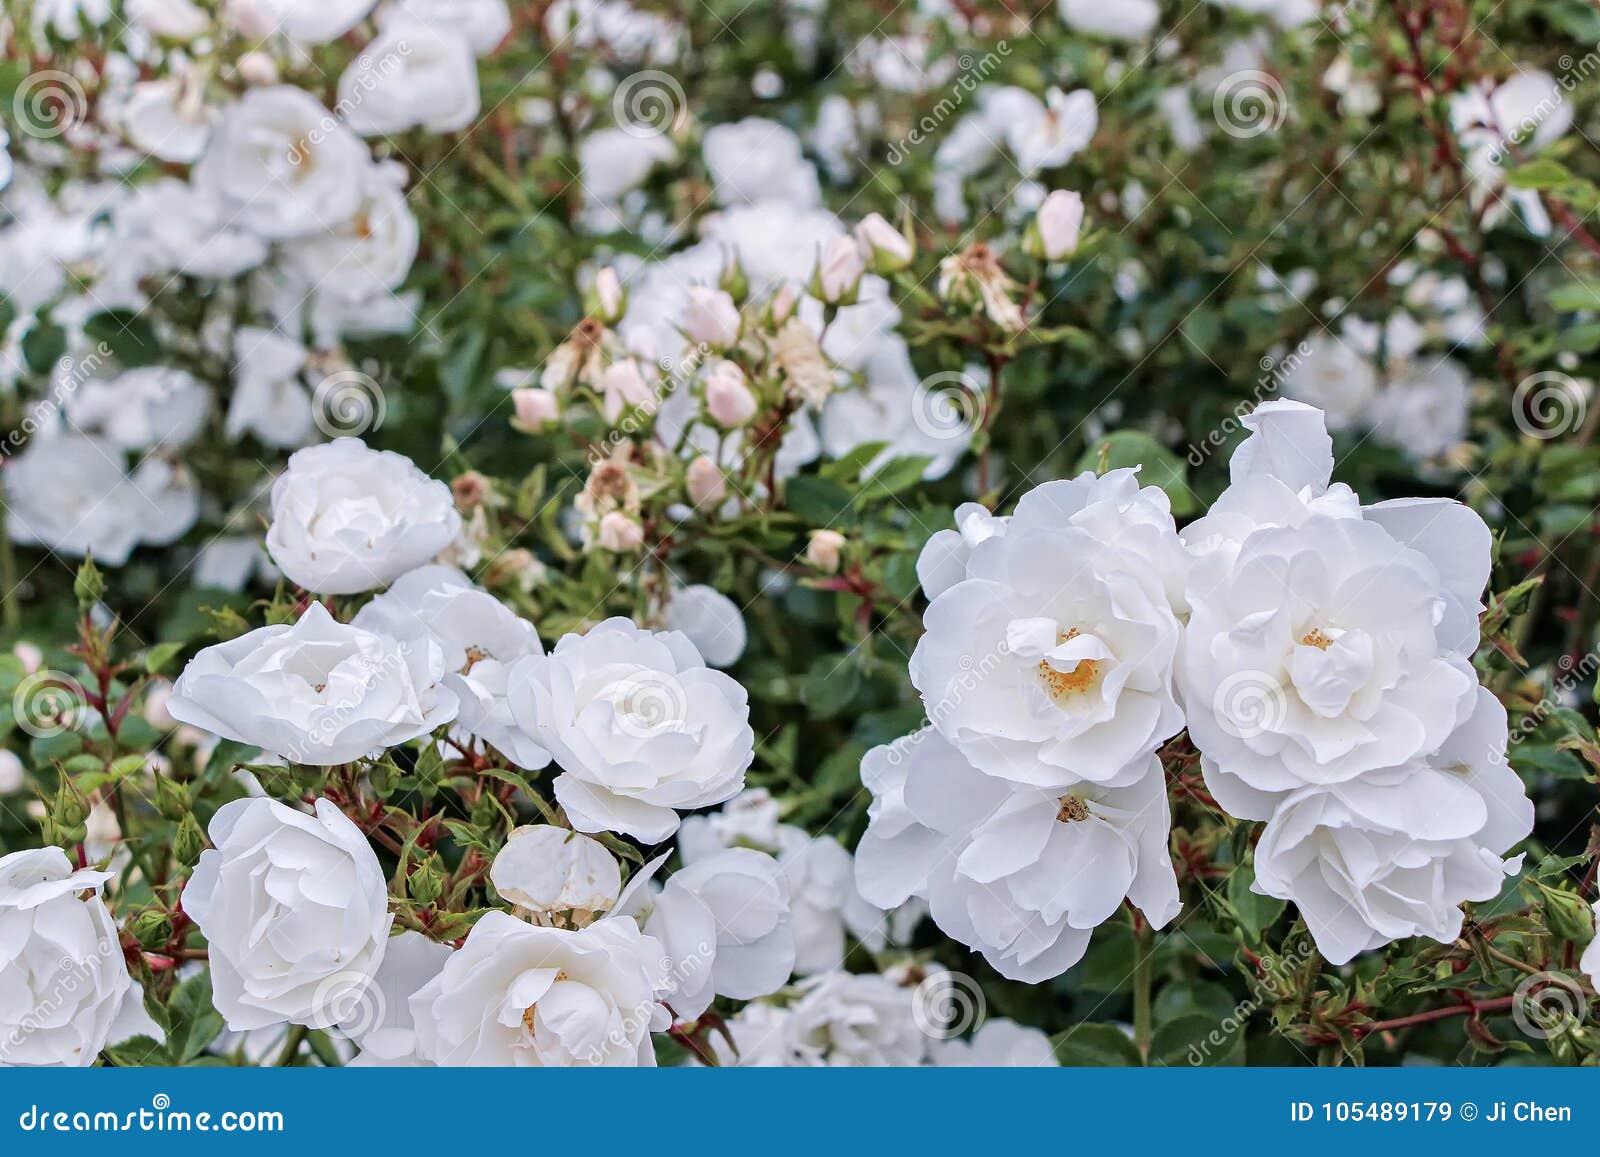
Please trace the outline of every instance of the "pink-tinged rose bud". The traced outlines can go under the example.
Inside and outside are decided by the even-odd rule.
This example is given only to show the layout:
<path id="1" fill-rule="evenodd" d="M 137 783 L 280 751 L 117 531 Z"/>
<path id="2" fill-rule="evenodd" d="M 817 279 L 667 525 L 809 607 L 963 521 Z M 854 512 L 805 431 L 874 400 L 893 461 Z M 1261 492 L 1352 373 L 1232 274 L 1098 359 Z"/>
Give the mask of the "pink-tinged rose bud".
<path id="1" fill-rule="evenodd" d="M 530 430 L 539 430 L 556 422 L 560 413 L 560 405 L 555 393 L 544 388 L 529 387 L 513 389 L 512 396 L 517 423 Z"/>
<path id="2" fill-rule="evenodd" d="M 827 529 L 811 531 L 805 558 L 808 563 L 827 574 L 836 573 L 839 569 L 841 552 L 846 540 L 839 532 Z"/>
<path id="3" fill-rule="evenodd" d="M 598 545 L 604 549 L 615 552 L 624 553 L 638 550 L 643 542 L 643 530 L 640 524 L 619 511 L 612 511 L 603 516 L 599 525 L 597 539 Z"/>
<path id="4" fill-rule="evenodd" d="M 608 266 L 601 269 L 596 275 L 594 285 L 594 293 L 598 314 L 609 324 L 614 324 L 623 314 L 625 299 L 618 275 L 614 269 Z"/>
<path id="5" fill-rule="evenodd" d="M 912 262 L 914 254 L 911 243 L 905 235 L 895 228 L 878 213 L 871 213 L 855 226 L 854 234 L 857 242 L 875 272 L 882 274 L 892 273 L 905 268 Z"/>
<path id="6" fill-rule="evenodd" d="M 236 64 L 237 71 L 247 84 L 258 86 L 266 86 L 278 84 L 280 77 L 278 67 L 273 58 L 264 52 L 250 51 L 240 56 Z"/>
<path id="7" fill-rule="evenodd" d="M 628 359 L 613 364 L 604 371 L 600 384 L 603 395 L 603 413 L 608 422 L 615 422 L 625 408 L 638 407 L 650 414 L 656 410 L 656 398 L 635 361 Z"/>
<path id="8" fill-rule="evenodd" d="M 706 384 L 706 411 L 717 424 L 727 428 L 743 427 L 754 417 L 757 410 L 757 402 L 747 384 L 743 372 L 732 362 L 724 360 L 715 364 L 710 370 Z"/>
<path id="9" fill-rule="evenodd" d="M 686 487 L 691 502 L 697 509 L 708 509 L 721 503 L 727 492 L 725 475 L 715 462 L 705 455 L 696 458 L 689 464 L 686 474 Z"/>
<path id="10" fill-rule="evenodd" d="M 25 673 L 30 674 L 37 672 L 41 668 L 43 661 L 43 651 L 36 645 L 29 642 L 19 642 L 13 648 L 13 654 L 21 664 Z"/>
<path id="11" fill-rule="evenodd" d="M 151 727 L 161 731 L 167 731 L 177 727 L 177 722 L 167 710 L 167 703 L 172 693 L 172 683 L 162 680 L 151 685 L 144 698 L 143 717 Z"/>
<path id="12" fill-rule="evenodd" d="M 726 348 L 737 342 L 740 326 L 740 317 L 732 297 L 723 290 L 694 285 L 688 289 L 688 300 L 683 317 L 683 329 L 691 341 L 716 349 Z"/>
<path id="13" fill-rule="evenodd" d="M 1081 196 L 1075 192 L 1056 190 L 1048 195 L 1037 212 L 1035 223 L 1039 255 L 1051 262 L 1071 255 L 1078 249 L 1084 217 L 1084 206 Z"/>
<path id="14" fill-rule="evenodd" d="M 861 278 L 865 270 L 861 251 L 854 239 L 846 236 L 839 236 L 830 240 L 823 249 L 816 273 L 814 290 L 819 298 L 829 304 L 849 304 L 853 301 Z"/>
<path id="15" fill-rule="evenodd" d="M 789 283 L 784 283 L 774 294 L 769 304 L 768 313 L 774 328 L 780 328 L 794 314 L 800 299 L 799 293 Z"/>

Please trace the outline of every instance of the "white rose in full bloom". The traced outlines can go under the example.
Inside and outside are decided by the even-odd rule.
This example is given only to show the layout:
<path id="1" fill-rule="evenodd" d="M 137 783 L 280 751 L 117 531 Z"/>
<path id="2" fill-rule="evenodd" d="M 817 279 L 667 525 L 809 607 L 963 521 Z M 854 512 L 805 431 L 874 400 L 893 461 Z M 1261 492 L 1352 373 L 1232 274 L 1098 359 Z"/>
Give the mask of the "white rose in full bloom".
<path id="1" fill-rule="evenodd" d="M 666 983 L 666 964 L 659 942 L 642 934 L 631 917 L 609 917 L 576 931 L 531 926 L 503 912 L 491 912 L 482 917 L 436 977 L 410 998 L 420 1059 L 443 1066 L 610 1067 L 654 1066 L 655 1060 L 650 1032 L 667 1027 L 668 1017 L 656 997 Z"/>
<path id="2" fill-rule="evenodd" d="M 221 204 L 224 218 L 270 239 L 281 240 L 324 231 L 353 217 L 359 208 L 364 186 L 363 175 L 372 162 L 365 145 L 313 97 L 297 87 L 282 85 L 250 89 L 234 104 L 225 109 L 194 172 L 195 184 Z"/>
<path id="3" fill-rule="evenodd" d="M 145 366 L 124 371 L 110 380 L 90 379 L 65 396 L 65 409 L 69 422 L 82 431 L 107 438 L 122 449 L 139 450 L 155 446 L 181 446 L 193 440 L 203 426 L 210 407 L 210 394 L 204 384 L 185 370 L 167 366 Z"/>
<path id="4" fill-rule="evenodd" d="M 122 448 L 102 438 L 68 433 L 34 438 L 4 470 L 3 482 L 9 514 L 7 529 L 15 543 L 42 546 L 73 558 L 91 554 L 101 566 L 121 566 L 139 544 L 165 545 L 184 535 L 198 517 L 199 492 L 186 467 L 156 455 L 149 455 L 131 475 L 124 471 Z"/>
<path id="5" fill-rule="evenodd" d="M 1191 615 L 1179 668 L 1190 734 L 1203 756 L 1207 783 L 1224 808 L 1240 818 L 1267 819 L 1276 800 L 1302 786 L 1345 782 L 1367 772 L 1398 766 L 1437 749 L 1473 709 L 1477 684 L 1469 659 L 1477 645 L 1479 600 L 1489 572 L 1490 533 L 1475 512 L 1451 500 L 1398 500 L 1361 508 L 1347 487 L 1328 487 L 1332 446 L 1318 411 L 1292 401 L 1264 404 L 1245 420 L 1252 433 L 1234 456 L 1231 484 L 1207 516 L 1185 529 L 1183 537 L 1197 555 L 1189 587 Z"/>
<path id="6" fill-rule="evenodd" d="M 984 1022 L 968 1041 L 956 1039 L 935 1042 L 932 1051 L 931 1064 L 943 1067 L 1054 1067 L 1060 1064 L 1047 1035 L 1039 1029 L 1021 1025 L 1007 1018 L 993 1018 Z"/>
<path id="7" fill-rule="evenodd" d="M 491 865 L 490 878 L 496 890 L 513 904 L 539 916 L 556 914 L 582 925 L 616 906 L 623 887 L 617 859 L 599 842 L 580 833 L 550 825 L 525 825 L 512 830 Z"/>
<path id="8" fill-rule="evenodd" d="M 793 930 L 794 950 L 793 971 L 804 976 L 843 968 L 849 932 L 872 952 L 881 951 L 889 942 L 904 943 L 927 910 L 918 900 L 885 913 L 864 898 L 857 889 L 852 854 L 830 835 L 814 836 L 798 825 L 779 823 L 779 806 L 766 789 L 750 789 L 731 799 L 720 811 L 686 817 L 677 840 L 685 865 L 696 866 L 728 849 L 751 848 L 775 857 L 782 872 Z"/>
<path id="9" fill-rule="evenodd" d="M 353 594 L 382 586 L 434 558 L 455 540 L 462 524 L 448 486 L 425 475 L 408 458 L 392 452 L 371 450 L 357 438 L 344 438 L 295 452 L 271 491 L 272 522 L 265 541 L 274 561 L 291 581 L 308 590 L 327 595 Z"/>
<path id="10" fill-rule="evenodd" d="M 113 1036 L 113 1028 L 126 998 L 139 999 L 123 955 L 117 928 L 99 893 L 112 873 L 74 869 L 66 853 L 57 847 L 15 852 L 0 858 L 0 1049 L 0 1066 L 90 1066 Z"/>
<path id="11" fill-rule="evenodd" d="M 649 843 L 668 838 L 679 826 L 677 811 L 715 805 L 739 793 L 754 752 L 747 693 L 733 678 L 707 667 L 689 639 L 675 631 L 650 632 L 623 618 L 611 618 L 580 635 L 565 635 L 549 655 L 526 657 L 510 672 L 509 695 L 513 716 L 526 733 L 551 753 L 563 770 L 553 786 L 557 798 L 579 831 L 617 831 Z"/>
<path id="12" fill-rule="evenodd" d="M 799 999 L 781 1010 L 753 1003 L 727 1023 L 738 1052 L 737 1060 L 722 1040 L 713 1037 L 713 1045 L 723 1063 L 751 1067 L 918 1067 L 926 1061 L 929 1039 L 916 1019 L 914 990 L 883 974 L 858 974 L 836 971 L 809 978 L 798 985 Z"/>
<path id="13" fill-rule="evenodd" d="M 232 640 L 205 648 L 187 664 L 174 686 L 166 708 L 173 718 L 224 738 L 249 744 L 296 763 L 325 767 L 354 761 L 374 751 L 414 739 L 455 718 L 458 707 L 457 695 L 441 682 L 446 670 L 441 648 L 422 639 L 398 643 L 389 637 L 337 622 L 321 603 L 313 603 L 295 624 L 262 627 Z"/>
<path id="14" fill-rule="evenodd" d="M 403 191 L 404 173 L 398 166 L 374 165 L 366 171 L 363 199 L 355 214 L 337 228 L 290 242 L 284 248 L 289 262 L 322 292 L 331 293 L 349 301 L 364 301 L 379 291 L 397 289 L 409 273 L 418 248 L 419 234 L 417 222 L 406 202 Z"/>
<path id="15" fill-rule="evenodd" d="M 991 534 L 969 551 L 962 580 L 940 591 L 923 618 L 927 629 L 911 659 L 910 672 L 935 726 L 985 772 L 1035 786 L 1062 787 L 1081 781 L 1128 783 L 1142 773 L 1142 759 L 1183 726 L 1171 679 L 1180 630 L 1177 614 L 1187 562 L 1174 527 L 1166 494 L 1157 487 L 1140 488 L 1134 471 L 1126 469 L 1041 485 L 1021 499 L 1003 534 Z M 942 586 L 964 547 L 941 538 L 924 570 Z"/>
<path id="16" fill-rule="evenodd" d="M 1466 368 L 1453 358 L 1424 357 L 1418 365 L 1399 375 L 1382 390 L 1372 408 L 1373 437 L 1420 460 L 1440 456 L 1467 439 L 1471 405 L 1471 381 Z"/>
<path id="17" fill-rule="evenodd" d="M 328 800 L 318 800 L 312 816 L 267 798 L 234 800 L 219 809 L 208 827 L 213 848 L 203 852 L 183 892 L 182 906 L 208 940 L 214 1003 L 233 1031 L 256 1029 L 287 1021 L 318 1029 L 331 1027 L 350 1013 L 350 1002 L 369 987 L 384 956 L 391 922 L 384 872 L 363 833 Z"/>
<path id="18" fill-rule="evenodd" d="M 373 7 L 374 0 L 226 0 L 224 11 L 228 24 L 246 37 L 259 40 L 275 34 L 307 44 L 324 44 L 337 39 L 356 25 Z"/>
<path id="19" fill-rule="evenodd" d="M 339 104 L 352 131 L 367 136 L 399 133 L 418 126 L 437 133 L 454 132 L 470 125 L 480 110 L 477 66 L 472 46 L 462 34 L 445 26 L 419 21 L 398 19 L 389 22 L 346 69 L 339 81 Z"/>
<path id="20" fill-rule="evenodd" d="M 1122 40 L 1138 39 L 1149 35 L 1159 21 L 1160 11 L 1157 0 L 1116 0 L 1112 4 L 1102 0 L 1058 0 L 1058 7 L 1062 20 L 1075 31 Z"/>
<path id="21" fill-rule="evenodd" d="M 358 612 L 351 625 L 403 642 L 420 634 L 443 651 L 444 683 L 460 703 L 455 732 L 461 741 L 488 743 L 520 767 L 535 771 L 549 764 L 550 753 L 515 724 L 508 699 L 509 674 L 518 661 L 543 650 L 535 628 L 451 566 L 430 565 L 408 572 Z"/>
<path id="22" fill-rule="evenodd" d="M 205 103 L 202 87 L 179 76 L 134 84 L 121 113 L 122 126 L 131 144 L 161 160 L 181 164 L 191 163 L 201 157 L 209 138 L 216 111 Z"/>
<path id="23" fill-rule="evenodd" d="M 862 762 L 862 782 L 873 795 L 869 826 L 855 853 L 857 884 L 866 899 L 886 910 L 918 895 L 927 899 L 932 917 L 946 935 L 982 953 L 1003 976 L 1034 984 L 1061 974 L 1084 956 L 1093 929 L 1114 915 L 1126 897 L 1156 929 L 1166 925 L 1181 909 L 1176 878 L 1167 847 L 1171 819 L 1162 768 L 1153 754 L 1142 761 L 1139 778 L 1126 787 L 1081 783 L 1065 792 L 1011 784 L 978 771 L 953 747 L 932 730 L 870 751 Z"/>
<path id="24" fill-rule="evenodd" d="M 695 1020 L 709 1007 L 715 994 L 742 1001 L 767 996 L 784 986 L 794 969 L 796 946 L 786 886 L 779 865 L 767 854 L 744 847 L 718 852 L 683 868 L 658 887 L 652 878 L 667 857 L 662 856 L 635 874 L 618 903 L 616 914 L 636 918 L 644 932 L 660 941 L 668 962 L 668 983 L 661 999 L 680 1023 Z"/>
<path id="25" fill-rule="evenodd" d="M 160 36 L 183 41 L 191 40 L 202 34 L 210 26 L 210 16 L 190 0 L 126 0 L 124 11 L 130 22 Z"/>
<path id="26" fill-rule="evenodd" d="M 511 29 L 511 16 L 505 0 L 396 0 L 379 11 L 378 18 L 380 26 L 387 27 L 390 21 L 422 22 L 452 29 L 465 37 L 477 55 L 483 56 L 491 52 L 503 42 Z"/>
<path id="27" fill-rule="evenodd" d="M 1424 935 L 1446 944 L 1456 941 L 1462 926 L 1461 902 L 1493 900 L 1522 859 L 1503 860 L 1504 853 L 1531 833 L 1535 811 L 1517 774 L 1506 763 L 1506 714 L 1491 692 L 1478 689 L 1473 714 L 1438 751 L 1422 759 L 1329 786 L 1300 788 L 1281 801 L 1257 844 L 1255 892 L 1294 901 L 1324 958 L 1341 965 L 1358 953 L 1406 937 Z"/>

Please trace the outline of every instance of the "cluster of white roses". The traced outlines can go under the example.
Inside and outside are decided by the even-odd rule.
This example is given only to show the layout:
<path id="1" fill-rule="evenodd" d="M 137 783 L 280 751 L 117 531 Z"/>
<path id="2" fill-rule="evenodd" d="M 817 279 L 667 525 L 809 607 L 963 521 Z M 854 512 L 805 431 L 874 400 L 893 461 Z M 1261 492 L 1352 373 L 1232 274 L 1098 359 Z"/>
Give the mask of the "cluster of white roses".
<path id="1" fill-rule="evenodd" d="M 1157 928 L 1179 913 L 1179 892 L 1167 847 L 1170 818 L 1159 748 L 1187 725 L 1211 793 L 1236 818 L 1269 821 L 1255 852 L 1255 890 L 1296 902 L 1323 953 L 1332 963 L 1408 935 L 1453 941 L 1462 926 L 1461 902 L 1494 898 L 1517 863 L 1501 857 L 1532 830 L 1533 807 L 1506 759 L 1506 713 L 1473 673 L 1481 593 L 1489 577 L 1490 534 L 1474 511 L 1450 499 L 1397 500 L 1363 507 L 1347 486 L 1330 484 L 1332 447 L 1320 410 L 1281 400 L 1257 407 L 1231 464 L 1231 484 L 1207 515 L 1178 534 L 1164 492 L 1124 470 L 1045 484 L 1026 494 L 1008 519 L 970 505 L 927 544 L 917 569 L 931 602 L 910 668 L 932 728 L 868 754 L 861 775 L 873 795 L 870 827 L 856 855 L 861 894 L 884 908 L 923 896 L 940 928 L 1016 980 L 1038 981 L 1061 973 L 1084 955 L 1092 931 L 1128 900 Z"/>
<path id="2" fill-rule="evenodd" d="M 351 366 L 342 344 L 349 339 L 410 331 L 418 295 L 401 293 L 420 241 L 401 163 L 377 159 L 362 138 L 419 128 L 446 133 L 469 125 L 480 110 L 476 56 L 496 48 L 511 26 L 505 0 L 238 0 L 211 11 L 184 0 L 149 0 L 129 6 L 114 49 L 94 67 L 92 107 L 78 78 L 58 69 L 41 73 L 35 98 L 58 116 L 22 154 L 8 189 L 0 182 L 0 290 L 13 309 L 0 356 L 0 384 L 11 387 L 32 368 L 28 343 L 49 326 L 65 344 L 22 431 L 28 439 L 4 481 L 16 540 L 119 566 L 137 545 L 169 545 L 199 518 L 203 495 L 183 455 L 217 411 L 230 442 L 252 437 L 268 450 L 293 449 L 374 421 L 378 386 Z M 128 313 L 145 319 L 165 358 L 225 369 L 216 388 L 177 364 L 127 365 L 100 335 L 106 314 L 124 331 Z M 340 78 L 332 110 L 311 92 L 322 84 L 310 53 L 362 27 L 371 18 L 370 35 Z M 207 576 L 238 587 L 249 573 L 252 552 L 225 538 L 200 563 Z M 204 322 L 177 324 L 151 305 L 193 280 L 205 285 Z M 87 179 L 66 163 L 79 154 L 94 157 L 97 172 Z M 57 37 L 74 38 L 84 31 L 77 21 L 49 27 Z"/>

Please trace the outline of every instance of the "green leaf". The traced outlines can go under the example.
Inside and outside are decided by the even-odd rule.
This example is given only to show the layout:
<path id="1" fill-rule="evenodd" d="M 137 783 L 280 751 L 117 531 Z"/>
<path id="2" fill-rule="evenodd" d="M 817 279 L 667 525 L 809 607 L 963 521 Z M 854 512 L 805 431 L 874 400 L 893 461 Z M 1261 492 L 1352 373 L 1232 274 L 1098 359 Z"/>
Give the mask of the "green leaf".
<path id="1" fill-rule="evenodd" d="M 802 474 L 789 480 L 784 487 L 785 502 L 789 509 L 811 527 L 825 527 L 834 523 L 851 508 L 851 493 L 841 485 L 823 477 Z"/>
<path id="2" fill-rule="evenodd" d="M 1086 1022 L 1075 1025 L 1050 1039 L 1056 1056 L 1064 1066 L 1096 1067 L 1139 1067 L 1142 1062 L 1134 1042 L 1122 1029 L 1113 1024 Z"/>
<path id="3" fill-rule="evenodd" d="M 151 674 L 158 674 L 185 648 L 185 642 L 161 642 L 150 647 L 146 653 L 144 662 L 145 670 Z"/>
<path id="4" fill-rule="evenodd" d="M 922 483 L 924 473 L 932 459 L 921 455 L 892 459 L 864 479 L 855 497 L 855 504 L 859 507 L 903 492 Z"/>
<path id="5" fill-rule="evenodd" d="M 1243 1019 L 1230 1016 L 1218 1017 L 1198 1011 L 1184 1014 L 1156 1025 L 1151 1042 L 1150 1065 L 1175 1067 L 1204 1067 L 1243 1063 Z"/>
<path id="6" fill-rule="evenodd" d="M 1147 434 L 1133 429 L 1115 432 L 1092 443 L 1075 467 L 1079 472 L 1098 469 L 1104 453 L 1106 470 L 1141 466 L 1139 477 L 1140 485 L 1157 485 L 1168 494 L 1173 514 L 1179 516 L 1193 513 L 1197 508 L 1195 497 L 1188 484 L 1186 463 Z"/>
<path id="7" fill-rule="evenodd" d="M 1227 898 L 1239 918 L 1252 942 L 1258 942 L 1263 932 L 1275 922 L 1285 909 L 1286 901 L 1257 894 L 1251 890 L 1255 880 L 1253 864 L 1244 864 L 1232 872 L 1228 879 L 1226 888 Z"/>
<path id="8" fill-rule="evenodd" d="M 845 655 L 825 655 L 817 658 L 810 667 L 802 689 L 802 701 L 815 719 L 833 718 L 843 713 L 853 702 L 862 689 L 863 681 L 861 673 L 852 657 Z"/>

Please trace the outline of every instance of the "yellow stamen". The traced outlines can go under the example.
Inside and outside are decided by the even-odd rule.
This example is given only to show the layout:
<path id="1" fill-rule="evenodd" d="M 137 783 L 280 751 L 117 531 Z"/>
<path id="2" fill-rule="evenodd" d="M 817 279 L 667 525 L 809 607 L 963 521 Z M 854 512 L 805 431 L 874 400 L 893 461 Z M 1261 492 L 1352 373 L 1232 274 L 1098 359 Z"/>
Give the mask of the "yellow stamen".
<path id="1" fill-rule="evenodd" d="M 1059 670 L 1045 660 L 1041 660 L 1037 667 L 1038 673 L 1052 699 L 1058 703 L 1072 696 L 1082 694 L 1091 689 L 1098 675 L 1098 660 L 1087 659 L 1079 661 L 1070 671 Z M 1058 634 L 1057 645 L 1062 644 L 1081 634 L 1074 628 L 1066 632 Z"/>
<path id="2" fill-rule="evenodd" d="M 1336 641 L 1326 634 L 1319 628 L 1314 628 L 1299 640 L 1300 644 L 1313 647 L 1325 651 Z"/>
<path id="3" fill-rule="evenodd" d="M 1067 823 L 1083 821 L 1089 818 L 1090 814 L 1089 808 L 1083 799 L 1075 795 L 1069 794 L 1059 798 L 1060 805 L 1057 816 L 1058 821 Z"/>

